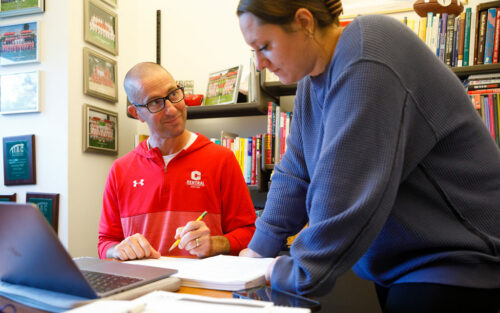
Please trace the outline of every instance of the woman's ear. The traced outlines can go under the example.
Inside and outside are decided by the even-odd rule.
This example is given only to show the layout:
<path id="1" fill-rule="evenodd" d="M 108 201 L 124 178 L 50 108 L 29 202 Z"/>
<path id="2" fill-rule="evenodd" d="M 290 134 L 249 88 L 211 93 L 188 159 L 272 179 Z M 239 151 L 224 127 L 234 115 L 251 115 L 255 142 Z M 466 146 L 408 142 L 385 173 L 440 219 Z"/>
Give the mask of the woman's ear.
<path id="1" fill-rule="evenodd" d="M 312 38 L 315 30 L 315 24 L 314 17 L 310 11 L 304 8 L 301 8 L 296 11 L 295 16 L 294 22 L 297 26 L 299 30 L 301 30 L 305 31 L 306 35 L 311 38 Z"/>

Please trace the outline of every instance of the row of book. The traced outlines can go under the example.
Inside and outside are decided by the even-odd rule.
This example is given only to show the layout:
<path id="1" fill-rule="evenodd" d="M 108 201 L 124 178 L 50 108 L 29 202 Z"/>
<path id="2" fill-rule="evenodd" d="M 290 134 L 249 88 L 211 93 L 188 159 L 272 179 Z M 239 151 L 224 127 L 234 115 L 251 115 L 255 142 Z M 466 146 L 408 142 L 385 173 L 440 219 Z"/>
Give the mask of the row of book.
<path id="1" fill-rule="evenodd" d="M 500 1 L 494 1 L 481 4 L 475 7 L 467 7 L 465 11 L 458 15 L 444 13 L 440 14 L 428 13 L 427 17 L 420 18 L 418 21 L 412 19 L 404 18 L 403 22 L 414 31 L 443 62 L 452 67 L 458 67 L 485 64 L 499 63 L 498 53 L 500 44 Z"/>
<path id="2" fill-rule="evenodd" d="M 500 73 L 496 73 L 494 74 L 484 74 L 472 75 L 466 80 L 465 85 L 468 93 L 474 106 L 480 115 L 483 121 L 498 145 L 500 146 L 500 131 L 499 127 L 500 115 Z"/>
<path id="3" fill-rule="evenodd" d="M 220 139 L 211 138 L 212 141 L 225 147 L 233 151 L 239 164 L 246 182 L 249 186 L 258 184 L 259 172 L 262 170 L 270 170 L 274 164 L 279 162 L 286 149 L 286 139 L 289 133 L 291 118 L 291 112 L 281 112 L 281 108 L 274 102 L 268 102 L 267 126 L 266 133 L 260 134 L 250 137 L 240 137 L 236 134 L 222 131 Z"/>

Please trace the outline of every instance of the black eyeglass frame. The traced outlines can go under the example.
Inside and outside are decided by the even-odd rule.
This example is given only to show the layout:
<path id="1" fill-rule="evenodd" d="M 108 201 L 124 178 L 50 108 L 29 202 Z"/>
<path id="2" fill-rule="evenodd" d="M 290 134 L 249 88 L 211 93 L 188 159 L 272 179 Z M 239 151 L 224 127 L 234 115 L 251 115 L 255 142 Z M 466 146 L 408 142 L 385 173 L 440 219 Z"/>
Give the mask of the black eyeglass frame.
<path id="1" fill-rule="evenodd" d="M 177 87 L 177 88 L 171 91 L 164 97 L 157 98 L 150 101 L 145 104 L 139 104 L 131 103 L 136 107 L 146 107 L 149 112 L 153 114 L 162 111 L 165 107 L 166 106 L 165 101 L 167 100 L 171 102 L 172 104 L 177 103 L 183 100 L 185 96 L 184 91 L 184 87 Z M 163 104 L 161 108 L 158 110 L 153 112 L 149 107 L 149 105 L 153 102 L 160 100 L 160 99 L 163 100 Z M 183 91 L 182 92 L 182 98 L 177 101 L 172 101 L 170 98 L 171 94 L 179 90 Z"/>

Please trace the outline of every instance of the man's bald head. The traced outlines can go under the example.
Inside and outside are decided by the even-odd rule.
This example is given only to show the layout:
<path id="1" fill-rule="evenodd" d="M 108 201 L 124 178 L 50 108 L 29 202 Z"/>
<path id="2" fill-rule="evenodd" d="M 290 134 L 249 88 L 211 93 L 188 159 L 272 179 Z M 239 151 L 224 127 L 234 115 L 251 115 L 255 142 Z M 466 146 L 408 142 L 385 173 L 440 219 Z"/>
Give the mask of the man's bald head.
<path id="1" fill-rule="evenodd" d="M 164 68 L 160 65 L 156 63 L 150 62 L 141 62 L 132 67 L 127 73 L 124 80 L 124 88 L 127 95 L 129 99 L 132 103 L 136 102 L 136 96 L 137 92 L 141 91 L 144 80 L 150 77 L 154 76 L 158 74 L 166 74 L 171 77 L 173 76 Z"/>

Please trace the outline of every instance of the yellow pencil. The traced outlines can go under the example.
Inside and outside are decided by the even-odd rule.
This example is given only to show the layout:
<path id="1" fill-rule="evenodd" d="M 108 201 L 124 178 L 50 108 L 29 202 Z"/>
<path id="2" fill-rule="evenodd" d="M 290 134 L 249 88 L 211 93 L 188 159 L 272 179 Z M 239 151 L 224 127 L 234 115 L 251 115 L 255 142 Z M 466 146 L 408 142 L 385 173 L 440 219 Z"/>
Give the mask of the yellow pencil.
<path id="1" fill-rule="evenodd" d="M 180 243 L 180 239 L 179 239 L 175 241 L 171 247 L 170 246 L 169 252 L 175 248 Z M 196 221 L 200 221 L 207 213 L 207 211 L 204 211 L 196 220 Z"/>

